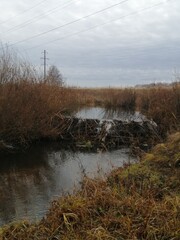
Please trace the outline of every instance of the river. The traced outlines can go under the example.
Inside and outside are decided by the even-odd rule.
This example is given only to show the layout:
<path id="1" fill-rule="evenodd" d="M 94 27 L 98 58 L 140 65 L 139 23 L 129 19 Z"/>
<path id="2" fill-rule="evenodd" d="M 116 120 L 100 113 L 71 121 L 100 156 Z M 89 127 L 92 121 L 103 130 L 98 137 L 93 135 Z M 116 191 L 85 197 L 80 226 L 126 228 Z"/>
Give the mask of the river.
<path id="1" fill-rule="evenodd" d="M 71 149 L 65 149 L 57 142 L 55 143 L 40 143 L 31 147 L 25 151 L 21 151 L 14 153 L 4 154 L 0 154 L 1 163 L 0 170 L 0 226 L 15 221 L 25 219 L 32 221 L 36 221 L 43 217 L 48 210 L 51 201 L 56 198 L 65 194 L 70 193 L 75 189 L 79 188 L 84 175 L 91 177 L 103 177 L 112 170 L 123 165 L 123 163 L 132 162 L 137 160 L 129 155 L 129 149 L 125 148 L 112 151 L 104 152 L 99 151 L 95 152 L 89 151 L 74 151 Z M 108 117 L 107 112 L 105 112 L 100 108 L 94 108 L 90 109 L 84 109 L 78 112 L 76 116 L 83 118 L 119 118 L 123 120 L 135 120 L 139 121 L 143 117 L 138 113 L 133 114 L 121 112 L 120 115 L 111 112 L 111 116 Z"/>

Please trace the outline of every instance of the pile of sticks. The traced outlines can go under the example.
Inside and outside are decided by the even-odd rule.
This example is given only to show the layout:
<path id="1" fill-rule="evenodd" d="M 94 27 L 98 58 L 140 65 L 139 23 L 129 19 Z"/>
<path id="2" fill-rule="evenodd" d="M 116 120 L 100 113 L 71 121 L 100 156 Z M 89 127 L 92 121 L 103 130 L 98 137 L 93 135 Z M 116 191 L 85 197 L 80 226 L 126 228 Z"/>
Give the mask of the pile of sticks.
<path id="1" fill-rule="evenodd" d="M 159 140 L 157 125 L 153 122 L 148 120 L 140 122 L 133 121 L 109 120 L 87 119 L 72 118 L 68 117 L 66 118 L 56 116 L 58 117 L 53 118 L 51 123 L 56 130 L 58 130 L 59 135 L 59 139 L 67 141 L 74 143 L 78 146 L 87 147 L 99 147 L 103 146 L 108 149 L 111 148 L 116 148 L 122 145 L 130 145 L 136 143 L 146 146 L 146 145 L 151 146 L 155 141 Z"/>

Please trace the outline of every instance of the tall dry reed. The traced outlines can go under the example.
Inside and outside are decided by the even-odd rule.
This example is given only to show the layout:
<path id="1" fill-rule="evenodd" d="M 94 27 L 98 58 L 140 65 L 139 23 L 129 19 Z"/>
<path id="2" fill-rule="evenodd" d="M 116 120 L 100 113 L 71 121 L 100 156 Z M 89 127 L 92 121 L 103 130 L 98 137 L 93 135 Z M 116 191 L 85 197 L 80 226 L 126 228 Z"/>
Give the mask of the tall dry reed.
<path id="1" fill-rule="evenodd" d="M 164 135 L 168 132 L 179 130 L 180 124 L 180 84 L 176 83 L 174 85 L 167 87 L 156 87 L 144 89 L 137 90 L 137 95 L 138 97 L 136 105 L 137 105 L 137 109 L 143 113 L 148 117 L 152 119 L 156 122 L 159 127 L 160 132 Z"/>
<path id="2" fill-rule="evenodd" d="M 142 89 L 134 88 L 127 88 L 123 89 L 112 88 L 90 89 L 77 89 L 79 97 L 80 103 L 87 105 L 95 106 L 99 105 L 109 109 L 123 110 L 128 111 L 139 111 L 149 118 L 156 122 L 159 128 L 160 133 L 164 136 L 169 132 L 179 130 L 180 126 L 180 84 L 177 82 L 165 87 L 161 86 L 146 88 L 140 88 Z"/>
<path id="3" fill-rule="evenodd" d="M 21 60 L 19 60 L 16 54 L 10 53 L 8 49 L 4 49 L 1 54 L 0 59 L 0 141 L 11 142 L 19 144 L 25 144 L 35 139 L 47 137 L 56 137 L 57 133 L 51 123 L 54 116 L 69 112 L 75 107 L 76 101 L 75 92 L 73 89 L 62 87 L 56 83 L 44 80 L 38 72 L 29 64 Z"/>

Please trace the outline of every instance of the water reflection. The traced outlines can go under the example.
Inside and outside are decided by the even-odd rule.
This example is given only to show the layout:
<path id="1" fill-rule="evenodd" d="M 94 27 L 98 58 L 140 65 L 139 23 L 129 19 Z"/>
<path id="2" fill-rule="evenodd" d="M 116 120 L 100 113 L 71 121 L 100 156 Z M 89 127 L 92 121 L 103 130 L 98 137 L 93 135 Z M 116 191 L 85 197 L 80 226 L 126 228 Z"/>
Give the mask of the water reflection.
<path id="1" fill-rule="evenodd" d="M 143 115 L 139 112 L 130 112 L 114 109 L 106 109 L 99 107 L 93 107 L 89 108 L 84 108 L 77 112 L 75 116 L 79 118 L 97 119 L 116 119 L 124 121 L 133 121 L 140 122 L 146 119 L 144 115 Z"/>
<path id="2" fill-rule="evenodd" d="M 75 185 L 78 186 L 80 181 L 82 180 L 82 172 L 84 172 L 89 176 L 93 177 L 97 175 L 102 175 L 115 167 L 121 166 L 123 162 L 134 161 L 134 159 L 130 158 L 127 149 L 123 149 L 115 151 L 98 153 L 90 152 L 75 152 L 68 150 L 61 149 L 55 145 L 51 144 L 51 145 L 44 144 L 43 146 L 36 146 L 23 153 L 20 153 L 0 156 L 1 161 L 0 174 L 0 226 L 14 220 L 26 219 L 35 220 L 43 217 L 48 208 L 50 201 L 56 197 L 73 190 Z"/>

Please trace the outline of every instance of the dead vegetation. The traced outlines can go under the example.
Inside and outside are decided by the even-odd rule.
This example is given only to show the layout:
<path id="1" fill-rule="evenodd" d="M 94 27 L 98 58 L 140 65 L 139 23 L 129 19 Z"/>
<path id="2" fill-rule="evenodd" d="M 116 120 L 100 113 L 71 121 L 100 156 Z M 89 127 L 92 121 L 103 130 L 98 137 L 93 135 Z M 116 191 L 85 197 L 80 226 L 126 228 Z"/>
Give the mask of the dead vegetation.
<path id="1" fill-rule="evenodd" d="M 81 119 L 73 117 L 61 117 L 57 116 L 53 119 L 52 124 L 56 130 L 59 134 L 58 140 L 66 142 L 71 143 L 72 147 L 84 149 L 99 149 L 104 150 L 117 149 L 123 146 L 131 146 L 131 148 L 136 146 L 142 149 L 147 150 L 151 148 L 155 143 L 160 141 L 157 129 L 157 126 L 153 122 L 146 120 L 142 122 L 129 121 L 113 120 L 109 120 L 105 119 L 101 120 L 97 119 Z"/>
<path id="2" fill-rule="evenodd" d="M 156 122 L 159 128 L 160 134 L 164 137 L 169 133 L 176 131 L 180 129 L 180 82 L 175 82 L 175 83 L 165 87 L 163 86 L 154 86 L 147 88 L 119 88 L 85 89 L 77 89 L 77 92 L 81 101 L 79 104 L 94 106 L 98 106 L 97 105 L 105 107 L 106 109 L 110 109 L 130 111 L 139 111 L 149 118 Z"/>
<path id="3" fill-rule="evenodd" d="M 171 239 L 178 240 L 180 237 L 180 232 L 179 228 L 180 224 L 180 193 L 179 189 L 180 181 L 179 177 L 180 171 L 180 133 L 178 132 L 170 137 L 166 143 L 157 145 L 150 153 L 145 155 L 139 163 L 132 165 L 128 165 L 116 170 L 109 175 L 106 180 L 97 179 L 93 180 L 85 178 L 82 185 L 82 190 L 73 195 L 66 196 L 52 202 L 50 209 L 46 216 L 38 224 L 32 224 L 28 222 L 21 222 L 3 227 L 0 231 L 0 239 L 6 240 L 43 239 L 56 239 L 67 240 L 72 239 L 76 240 L 87 239 L 87 240 L 118 239 L 143 239 L 149 240 L 160 239 Z"/>
<path id="4" fill-rule="evenodd" d="M 62 75 L 56 69 L 50 72 L 49 78 L 44 79 L 38 71 L 27 62 L 19 59 L 16 54 L 12 52 L 7 48 L 2 48 L 0 56 L 0 141 L 5 142 L 5 145 L 12 144 L 18 144 L 25 145 L 37 139 L 47 138 L 52 139 L 56 139 L 60 134 L 59 129 L 53 126 L 52 122 L 57 116 L 61 118 L 67 113 L 72 113 L 77 107 L 88 106 L 101 106 L 107 109 L 112 109 L 130 111 L 138 110 L 158 124 L 159 132 L 163 138 L 168 133 L 179 130 L 180 116 L 180 85 L 177 83 L 168 87 L 158 86 L 145 89 L 126 88 L 116 89 L 118 88 L 87 89 L 69 88 L 64 86 Z"/>
<path id="5" fill-rule="evenodd" d="M 171 132 L 176 131 L 180 129 L 180 83 L 176 82 L 173 86 L 167 87 L 154 87 L 147 89 L 137 89 L 137 102 L 136 104 L 138 109 L 148 117 L 153 119 L 157 124 L 159 126 L 159 130 L 161 134 L 163 136 Z"/>
<path id="6" fill-rule="evenodd" d="M 14 144 L 26 144 L 36 139 L 47 138 L 45 137 L 53 138 L 57 137 L 57 133 L 53 127 L 51 123 L 54 116 L 64 114 L 69 111 L 73 108 L 74 102 L 72 103 L 71 97 L 75 95 L 72 89 L 62 88 L 44 83 L 34 83 L 26 81 L 22 81 L 17 83 L 8 83 L 0 87 L 0 138 L 6 142 L 10 142 Z"/>
<path id="7" fill-rule="evenodd" d="M 34 140 L 48 137 L 49 138 L 57 138 L 57 133 L 51 123 L 54 116 L 64 114 L 72 111 L 76 106 L 76 94 L 74 90 L 70 88 L 62 87 L 62 81 L 59 85 L 52 77 L 49 79 L 43 79 L 38 72 L 32 66 L 17 58 L 16 54 L 9 53 L 9 49 L 5 49 L 0 57 L 0 140 L 8 143 L 25 145 Z"/>

